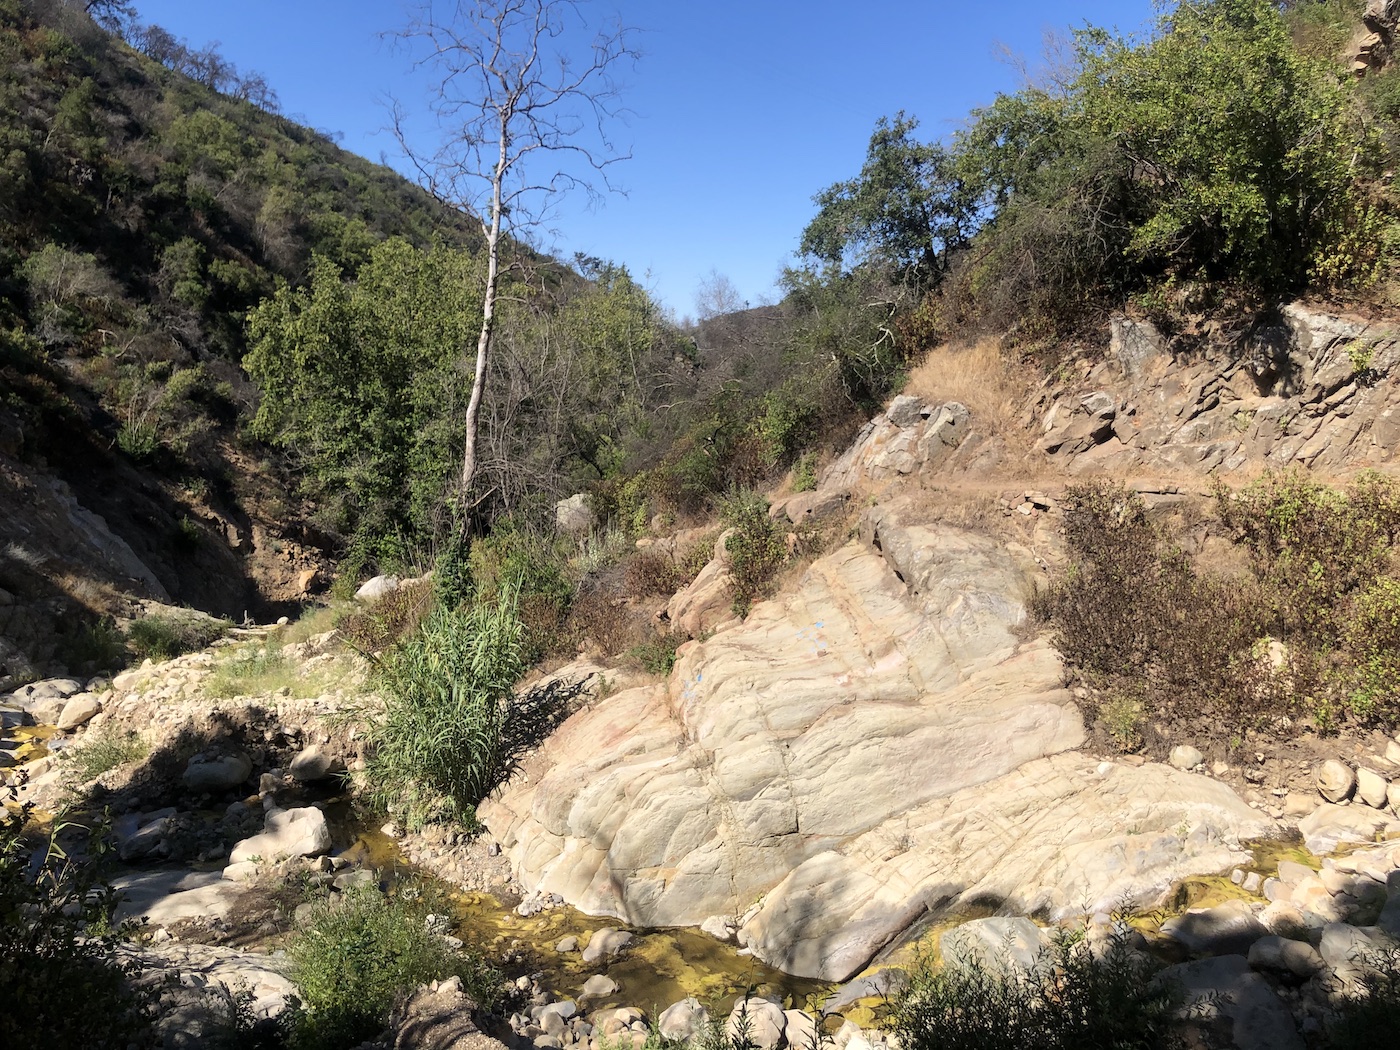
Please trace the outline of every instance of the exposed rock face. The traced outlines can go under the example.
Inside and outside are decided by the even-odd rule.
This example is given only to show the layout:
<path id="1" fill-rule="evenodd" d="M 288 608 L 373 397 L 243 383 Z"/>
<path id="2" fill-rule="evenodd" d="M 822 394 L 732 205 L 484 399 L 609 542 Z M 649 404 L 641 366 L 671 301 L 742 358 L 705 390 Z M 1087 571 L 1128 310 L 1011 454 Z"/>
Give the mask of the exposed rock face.
<path id="1" fill-rule="evenodd" d="M 1063 687 L 1060 661 L 1046 643 L 1017 636 L 1036 569 L 1028 553 L 950 526 L 907 524 L 898 508 L 879 507 L 866 514 L 861 538 L 815 563 L 790 597 L 757 605 L 747 620 L 683 648 L 668 683 L 622 690 L 572 717 L 527 764 L 526 773 L 480 811 L 528 886 L 560 894 L 582 909 L 646 925 L 697 924 L 716 914 L 735 914 L 766 892 L 764 904 L 738 934 L 760 957 L 794 973 L 844 980 L 924 913 L 993 894 L 1027 910 L 1076 911 L 1088 900 L 1110 908 L 1126 895 L 1155 896 L 1183 874 L 1226 867 L 1238 856 L 1229 846 L 1237 836 L 1261 833 L 1267 825 L 1224 787 L 1159 765 L 1131 769 L 1060 754 L 1084 742 L 1081 716 Z"/>
<path id="2" fill-rule="evenodd" d="M 1081 382 L 1048 388 L 1031 409 L 1040 429 L 1039 448 L 1076 474 L 1106 471 L 1136 474 L 1253 470 L 1298 465 L 1331 469 L 1392 460 L 1400 433 L 1400 386 L 1394 381 L 1400 362 L 1400 339 L 1391 327 L 1293 304 L 1283 308 L 1283 324 L 1257 327 L 1219 342 L 1217 350 L 1184 361 L 1174 358 L 1170 344 L 1151 325 L 1120 319 L 1113 323 L 1109 357 L 1088 370 Z M 1094 399 L 1105 384 L 1114 384 L 1121 404 L 1113 411 Z"/>

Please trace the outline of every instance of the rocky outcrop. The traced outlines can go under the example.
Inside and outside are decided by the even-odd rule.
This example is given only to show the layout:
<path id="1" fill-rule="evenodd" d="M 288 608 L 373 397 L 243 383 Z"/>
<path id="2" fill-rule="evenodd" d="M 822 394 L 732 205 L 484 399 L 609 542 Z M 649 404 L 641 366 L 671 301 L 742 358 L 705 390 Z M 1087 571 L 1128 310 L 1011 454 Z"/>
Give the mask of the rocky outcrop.
<path id="1" fill-rule="evenodd" d="M 1069 913 L 1087 901 L 1106 908 L 1128 897 L 1153 899 L 1184 874 L 1229 867 L 1240 836 L 1262 833 L 1268 825 L 1223 786 L 1162 766 L 1105 766 L 1068 752 L 1085 739 L 1080 714 L 1063 688 L 1060 662 L 1047 643 L 1019 635 L 1037 568 L 1028 552 L 954 527 L 920 524 L 909 508 L 876 507 L 863 520 L 860 539 L 815 562 L 790 596 L 755 606 L 748 619 L 684 647 L 668 682 L 616 692 L 573 716 L 526 765 L 525 774 L 479 810 L 527 886 L 559 894 L 582 909 L 644 925 L 697 924 L 716 914 L 738 915 L 765 894 L 738 932 L 755 954 L 792 972 L 832 979 L 848 978 L 920 916 L 977 900 L 998 899 L 1017 909 Z"/>
<path id="2" fill-rule="evenodd" d="M 1077 474 L 1104 472 L 1131 476 L 1221 473 L 1296 465 L 1335 470 L 1392 461 L 1400 432 L 1400 335 L 1390 326 L 1295 305 L 1284 307 L 1276 324 L 1257 324 L 1233 333 L 1217 333 L 1205 349 L 1184 347 L 1163 337 L 1151 324 L 1121 318 L 1114 322 L 1108 357 L 1085 367 L 1082 377 L 1071 383 L 1050 383 L 1032 404 L 1027 419 L 1038 432 L 1039 449 Z"/>

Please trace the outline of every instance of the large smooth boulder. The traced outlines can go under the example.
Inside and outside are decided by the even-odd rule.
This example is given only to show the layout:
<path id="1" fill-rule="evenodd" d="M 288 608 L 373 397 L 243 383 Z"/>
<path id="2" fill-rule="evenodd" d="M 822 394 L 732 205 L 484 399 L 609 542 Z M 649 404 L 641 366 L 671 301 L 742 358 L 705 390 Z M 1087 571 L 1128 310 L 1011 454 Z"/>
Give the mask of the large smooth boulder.
<path id="1" fill-rule="evenodd" d="M 777 1050 L 786 1045 L 784 1034 L 788 1019 L 781 1005 L 761 998 L 747 997 L 736 1002 L 726 1023 L 725 1034 L 733 1045 L 743 1044 L 762 1050 Z"/>
<path id="2" fill-rule="evenodd" d="M 1345 806 L 1324 804 L 1299 823 L 1298 827 L 1308 851 L 1320 856 L 1334 852 L 1339 845 L 1348 844 L 1364 845 L 1374 842 L 1378 833 L 1389 838 L 1400 833 L 1400 823 L 1383 812 L 1366 806 L 1351 805 Z"/>
<path id="3" fill-rule="evenodd" d="M 330 851 L 332 838 L 324 813 L 314 806 L 282 810 L 272 810 L 267 814 L 264 832 L 239 842 L 230 853 L 230 865 L 237 864 L 257 858 L 264 862 L 274 862 L 281 859 L 315 856 Z"/>
<path id="4" fill-rule="evenodd" d="M 1212 955 L 1247 955 L 1252 945 L 1261 938 L 1269 935 L 1269 930 L 1258 918 L 1248 903 L 1242 900 L 1235 900 L 1207 909 L 1190 910 L 1181 915 L 1170 918 L 1162 925 L 1162 932 L 1182 944 L 1193 953 Z"/>
<path id="5" fill-rule="evenodd" d="M 70 731 L 84 725 L 93 718 L 103 709 L 97 696 L 90 693 L 80 693 L 73 696 L 65 702 L 55 725 L 61 731 Z"/>
<path id="6" fill-rule="evenodd" d="M 1356 788 L 1356 775 L 1349 765 L 1335 759 L 1331 759 L 1324 762 L 1317 772 L 1316 781 L 1319 792 L 1328 802 L 1337 803 L 1347 800 Z"/>
<path id="7" fill-rule="evenodd" d="M 850 977 L 920 917 L 995 896 L 1016 911 L 1076 915 L 1085 902 L 1110 909 L 1127 896 L 1155 902 L 1176 879 L 1242 862 L 1238 839 L 1267 833 L 1273 826 L 1219 783 L 1154 764 L 1135 769 L 1068 753 L 1084 742 L 1083 718 L 1063 685 L 1063 667 L 1047 641 L 1023 637 L 1026 603 L 1040 571 L 1030 553 L 948 525 L 906 524 L 906 508 L 882 505 L 866 513 L 859 539 L 818 560 L 785 598 L 756 604 L 747 618 L 683 649 L 668 682 L 618 691 L 575 714 L 525 763 L 524 773 L 479 810 L 528 889 L 553 892 L 589 913 L 616 916 L 638 926 L 696 925 L 717 914 L 738 914 L 765 897 L 739 937 L 760 957 L 791 972 L 838 981 Z"/>

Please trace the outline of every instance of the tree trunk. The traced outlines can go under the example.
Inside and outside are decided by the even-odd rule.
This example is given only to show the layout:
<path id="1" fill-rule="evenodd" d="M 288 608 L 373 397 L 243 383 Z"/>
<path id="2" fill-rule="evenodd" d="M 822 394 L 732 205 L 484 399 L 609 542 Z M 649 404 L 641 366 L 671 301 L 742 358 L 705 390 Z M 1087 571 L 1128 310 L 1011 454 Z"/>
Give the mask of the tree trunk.
<path id="1" fill-rule="evenodd" d="M 488 268 L 484 291 L 482 323 L 477 346 L 472 389 L 465 417 L 465 436 L 459 495 L 461 516 L 460 527 L 466 529 L 472 506 L 471 493 L 478 467 L 477 454 L 479 419 L 494 331 L 494 311 L 499 279 L 499 251 L 502 215 L 502 187 L 506 171 L 509 143 L 508 110 L 501 118 L 500 152 L 493 179 L 490 225 L 483 223 L 487 242 Z"/>

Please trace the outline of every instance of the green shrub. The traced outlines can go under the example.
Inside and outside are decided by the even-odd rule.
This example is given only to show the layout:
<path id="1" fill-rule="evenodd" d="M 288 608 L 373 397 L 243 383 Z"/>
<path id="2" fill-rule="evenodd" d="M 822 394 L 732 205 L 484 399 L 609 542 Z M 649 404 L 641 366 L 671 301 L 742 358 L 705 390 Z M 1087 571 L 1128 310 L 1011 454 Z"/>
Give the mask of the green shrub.
<path id="1" fill-rule="evenodd" d="M 552 539 L 537 535 L 507 519 L 489 535 L 473 542 L 469 556 L 473 589 L 477 600 L 489 604 L 496 602 L 507 592 L 512 592 L 523 628 L 523 659 L 529 664 L 558 649 L 563 624 L 575 591 L 564 556 Z"/>
<path id="2" fill-rule="evenodd" d="M 359 889 L 320 908 L 288 946 L 293 976 L 301 996 L 302 1010 L 296 1018 L 291 1044 L 295 1050 L 340 1050 L 379 1035 L 397 998 L 423 983 L 458 976 L 466 993 L 483 1009 L 490 1011 L 500 996 L 501 975 L 476 954 L 453 949 L 425 925 L 433 903 L 417 886 L 404 882 L 391 897 L 372 889 Z"/>
<path id="3" fill-rule="evenodd" d="M 1348 703 L 1352 715 L 1364 722 L 1382 721 L 1392 725 L 1400 715 L 1400 579 L 1388 575 L 1377 578 L 1357 596 L 1344 630 L 1345 649 L 1352 662 L 1353 684 Z"/>
<path id="4" fill-rule="evenodd" d="M 124 667 L 127 659 L 126 639 L 110 616 L 82 624 L 74 634 L 65 640 L 61 653 L 63 660 L 73 669 L 89 668 L 111 672 Z"/>
<path id="5" fill-rule="evenodd" d="M 142 759 L 149 753 L 149 745 L 134 731 L 119 732 L 105 728 L 87 734 L 79 744 L 62 752 L 64 761 L 71 769 L 79 783 L 84 783 L 124 764 Z"/>
<path id="6" fill-rule="evenodd" d="M 906 987 L 895 996 L 890 1024 L 903 1050 L 1002 1050 L 1007 1047 L 1025 1047 L 1040 1050 L 1081 1050 L 1088 1047 L 1118 1050 L 1165 1050 L 1185 1045 L 1173 1021 L 1176 999 L 1172 988 L 1152 979 L 1160 964 L 1129 947 L 1129 930 L 1123 929 L 1097 954 L 1086 941 L 1064 932 L 1056 936 L 1047 960 L 1031 972 L 975 962 L 965 967 L 936 969 L 927 958 L 915 966 Z"/>
<path id="7" fill-rule="evenodd" d="M 387 652 L 374 671 L 386 703 L 383 717 L 369 727 L 372 756 L 365 778 L 374 801 L 416 826 L 436 817 L 472 821 L 475 805 L 505 779 L 511 769 L 505 728 L 515 685 L 524 670 L 522 625 L 516 611 L 516 593 L 506 590 L 495 603 L 478 602 L 463 612 L 439 609 L 430 614 L 417 632 Z"/>
<path id="8" fill-rule="evenodd" d="M 779 570 L 788 560 L 789 552 L 784 529 L 768 515 L 769 503 L 761 494 L 747 490 L 734 490 L 720 504 L 720 516 L 725 527 L 735 530 L 726 542 L 735 589 L 734 612 L 741 617 L 746 616 L 754 601 L 766 595 L 772 581 Z"/>
<path id="9" fill-rule="evenodd" d="M 154 614 L 134 621 L 127 629 L 127 643 L 138 659 L 151 658 L 157 660 L 167 660 L 183 654 L 205 648 L 224 635 L 232 625 L 226 621 L 221 621 L 193 612 L 186 614 Z"/>
<path id="10" fill-rule="evenodd" d="M 34 836 L 27 826 L 34 808 L 27 805 L 12 810 L 0 805 L 0 988 L 4 989 L 4 1009 L 0 1011 L 0 1044 L 19 1047 L 33 1042 L 38 1034 L 49 1046 L 117 1050 L 148 1044 L 152 1007 L 150 997 L 127 984 L 127 969 L 113 953 L 123 931 L 113 926 L 113 914 L 119 898 L 102 876 L 109 843 L 101 827 L 87 833 L 86 862 L 74 863 L 59 843 L 68 835 L 85 831 L 58 818 L 48 836 Z M 18 791 L 11 787 L 6 802 L 15 800 Z"/>
<path id="11" fill-rule="evenodd" d="M 629 650 L 628 656 L 649 673 L 662 676 L 669 676 L 676 662 L 676 649 L 685 640 L 678 635 L 668 634 L 650 640 Z"/>
<path id="12" fill-rule="evenodd" d="M 792 469 L 792 485 L 793 491 L 798 493 L 814 491 L 817 487 L 816 455 L 809 452 L 800 456 Z"/>
<path id="13" fill-rule="evenodd" d="M 1362 975 L 1356 988 L 1334 1003 L 1332 1015 L 1326 1028 L 1326 1045 L 1333 1050 L 1382 1050 L 1393 1045 L 1395 1032 L 1400 1025 L 1400 949 L 1388 948 L 1364 952 L 1352 961 L 1361 968 Z"/>
<path id="14" fill-rule="evenodd" d="M 117 446 L 132 459 L 138 462 L 143 462 L 153 457 L 159 445 L 159 437 L 154 423 L 144 420 L 138 420 L 121 426 L 118 431 Z"/>

